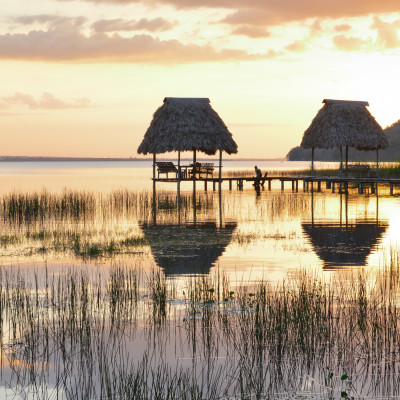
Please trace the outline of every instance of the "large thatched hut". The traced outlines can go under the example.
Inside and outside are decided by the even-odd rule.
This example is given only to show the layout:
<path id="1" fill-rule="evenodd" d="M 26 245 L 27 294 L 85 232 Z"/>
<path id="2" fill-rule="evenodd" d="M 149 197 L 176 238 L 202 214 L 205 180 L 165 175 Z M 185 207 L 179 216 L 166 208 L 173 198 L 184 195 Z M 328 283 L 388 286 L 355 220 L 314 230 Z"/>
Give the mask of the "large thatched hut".
<path id="1" fill-rule="evenodd" d="M 222 152 L 224 151 L 229 154 L 237 153 L 237 145 L 233 139 L 232 135 L 220 117 L 213 109 L 208 98 L 180 98 L 166 97 L 162 106 L 157 109 L 140 145 L 137 151 L 140 154 L 153 154 L 154 166 L 156 162 L 156 155 L 173 151 L 178 151 L 178 168 L 180 164 L 180 152 L 185 151 L 193 151 L 193 163 L 196 163 L 196 152 L 200 151 L 213 156 L 218 150 L 220 154 L 220 164 L 219 173 L 221 178 L 221 168 Z M 155 178 L 155 168 L 153 165 L 153 178 Z"/>
<path id="2" fill-rule="evenodd" d="M 304 133 L 300 147 L 312 149 L 312 169 L 313 167 L 313 157 L 315 148 L 322 148 L 327 149 L 336 147 L 340 147 L 341 159 L 341 170 L 342 168 L 342 148 L 346 147 L 346 166 L 348 161 L 348 147 L 354 147 L 360 150 L 377 150 L 377 165 L 378 163 L 378 150 L 385 148 L 389 145 L 386 136 L 381 127 L 366 107 L 370 104 L 365 101 L 354 101 L 323 99 L 324 105 L 316 115 L 308 129 Z"/>

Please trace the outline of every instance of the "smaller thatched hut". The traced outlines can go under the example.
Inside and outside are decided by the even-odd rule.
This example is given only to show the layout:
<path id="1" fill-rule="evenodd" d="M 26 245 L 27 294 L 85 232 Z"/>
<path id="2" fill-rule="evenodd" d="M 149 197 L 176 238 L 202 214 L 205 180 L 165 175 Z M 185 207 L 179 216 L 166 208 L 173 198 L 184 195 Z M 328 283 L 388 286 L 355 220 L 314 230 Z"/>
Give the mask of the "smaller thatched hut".
<path id="1" fill-rule="evenodd" d="M 166 97 L 162 106 L 157 109 L 140 145 L 137 151 L 140 154 L 153 154 L 154 165 L 156 161 L 156 155 L 173 151 L 178 151 L 178 168 L 180 163 L 180 152 L 185 151 L 193 151 L 193 163 L 196 163 L 196 151 L 200 151 L 213 156 L 218 150 L 220 153 L 220 177 L 221 171 L 222 150 L 229 154 L 237 153 L 237 145 L 233 139 L 232 135 L 220 117 L 213 109 L 208 98 L 180 98 Z M 155 176 L 153 166 L 153 179 Z"/>
<path id="2" fill-rule="evenodd" d="M 346 166 L 348 161 L 348 147 L 355 147 L 360 150 L 377 150 L 377 165 L 378 163 L 378 150 L 385 148 L 389 145 L 386 136 L 381 127 L 366 107 L 370 104 L 365 101 L 355 101 L 324 99 L 323 101 L 324 105 L 316 115 L 308 129 L 304 133 L 300 147 L 312 149 L 312 169 L 314 148 L 322 148 L 326 149 L 339 147 L 342 155 L 342 146 L 346 148 Z M 341 157 L 341 170 L 342 168 L 342 156 Z"/>

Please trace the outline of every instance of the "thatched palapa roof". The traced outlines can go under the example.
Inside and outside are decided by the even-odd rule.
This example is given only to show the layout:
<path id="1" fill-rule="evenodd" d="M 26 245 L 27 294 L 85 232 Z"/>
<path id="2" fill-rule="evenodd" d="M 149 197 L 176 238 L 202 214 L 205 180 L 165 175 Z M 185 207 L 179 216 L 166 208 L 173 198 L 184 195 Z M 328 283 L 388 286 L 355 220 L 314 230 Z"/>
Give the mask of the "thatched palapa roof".
<path id="1" fill-rule="evenodd" d="M 162 106 L 157 109 L 140 145 L 137 152 L 143 154 L 153 153 L 158 154 L 173 151 L 191 151 L 198 150 L 210 155 L 214 154 L 219 150 L 227 152 L 228 154 L 237 153 L 237 145 L 233 139 L 231 134 L 222 120 L 219 115 L 212 109 L 209 98 L 176 98 L 166 97 Z"/>
<path id="2" fill-rule="evenodd" d="M 366 107 L 370 103 L 361 101 L 350 101 L 323 99 L 324 106 L 319 111 L 308 128 L 304 133 L 301 145 L 304 148 L 322 148 L 326 149 L 344 146 L 355 147 L 360 150 L 371 150 L 380 149 L 388 147 L 388 141 L 381 127 Z"/>

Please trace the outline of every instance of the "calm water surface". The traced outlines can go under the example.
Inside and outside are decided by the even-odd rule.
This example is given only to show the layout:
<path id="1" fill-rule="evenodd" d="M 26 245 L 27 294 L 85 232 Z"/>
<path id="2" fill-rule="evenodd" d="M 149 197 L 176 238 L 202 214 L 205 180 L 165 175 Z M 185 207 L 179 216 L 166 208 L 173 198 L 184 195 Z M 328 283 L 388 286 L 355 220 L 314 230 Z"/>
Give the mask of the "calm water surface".
<path id="1" fill-rule="evenodd" d="M 397 311 L 400 283 L 397 257 L 400 234 L 400 196 L 390 196 L 386 187 L 359 195 L 356 186 L 345 193 L 333 193 L 324 187 L 320 192 L 292 192 L 290 184 L 283 192 L 278 181 L 258 194 L 248 182 L 242 192 L 225 184 L 220 195 L 198 182 L 194 196 L 192 183 L 182 184 L 180 199 L 173 184 L 159 184 L 153 195 L 150 161 L 132 162 L 0 163 L 0 330 L 1 346 L 0 369 L 0 399 L 87 399 L 171 398 L 234 400 L 244 399 L 328 399 L 352 397 L 366 399 L 400 398 L 400 336 L 400 315 Z M 278 162 L 256 162 L 263 172 L 309 168 L 309 163 Z M 253 170 L 255 162 L 225 161 L 224 171 Z M 313 281 L 313 276 L 322 277 L 324 283 Z M 272 284 L 260 292 L 264 281 Z"/>
<path id="2" fill-rule="evenodd" d="M 22 228 L 29 232 L 56 231 L 77 230 L 95 245 L 113 238 L 120 241 L 125 236 L 145 237 L 148 244 L 139 252 L 121 250 L 112 254 L 98 253 L 93 256 L 77 257 L 68 252 L 60 254 L 49 241 L 29 240 L 25 231 L 25 239 L 14 245 L 4 237 L 0 255 L 2 265 L 34 265 L 96 264 L 108 266 L 111 259 L 133 262 L 138 258 L 149 268 L 160 267 L 168 274 L 175 275 L 191 273 L 202 267 L 207 272 L 217 267 L 223 268 L 237 279 L 281 279 L 290 271 L 302 268 L 314 268 L 325 271 L 366 266 L 370 268 L 380 267 L 398 243 L 400 224 L 399 197 L 389 195 L 383 187 L 377 195 L 368 193 L 359 196 L 355 187 L 347 194 L 332 193 L 325 189 L 320 193 L 303 193 L 301 186 L 298 193 L 292 193 L 289 182 L 284 192 L 280 191 L 280 182 L 275 182 L 271 191 L 263 190 L 258 196 L 249 182 L 243 191 L 229 190 L 226 183 L 220 200 L 218 192 L 204 191 L 203 184 L 198 183 L 194 203 L 191 183 L 182 184 L 182 202 L 178 203 L 175 184 L 157 184 L 156 205 L 140 213 L 140 203 L 124 211 L 107 209 L 107 196 L 117 192 L 129 192 L 136 195 L 142 194 L 147 202 L 152 201 L 151 161 L 136 162 L 52 162 L 0 163 L 1 195 L 45 193 L 61 196 L 63 192 L 90 193 L 100 203 L 90 217 L 85 214 L 85 222 L 53 216 L 41 221 L 11 227 L 4 222 L 4 231 L 20 233 Z M 264 162 L 257 162 L 262 171 L 305 169 L 310 165 L 304 162 Z M 223 168 L 228 171 L 253 169 L 253 161 L 226 161 Z M 205 237 L 218 242 L 213 250 L 210 245 L 204 252 L 212 251 L 212 255 L 203 261 L 200 249 Z M 171 234 L 175 239 L 168 241 Z"/>

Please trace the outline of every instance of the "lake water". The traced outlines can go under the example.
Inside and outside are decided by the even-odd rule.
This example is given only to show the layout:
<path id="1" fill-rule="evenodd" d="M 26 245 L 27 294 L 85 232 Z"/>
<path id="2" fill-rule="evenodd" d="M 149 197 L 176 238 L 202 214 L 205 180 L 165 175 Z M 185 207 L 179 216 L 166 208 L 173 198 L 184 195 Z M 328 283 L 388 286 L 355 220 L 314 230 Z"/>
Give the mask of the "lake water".
<path id="1" fill-rule="evenodd" d="M 134 162 L 46 162 L 0 163 L 0 324 L 1 352 L 0 399 L 85 398 L 132 399 L 235 399 L 400 398 L 399 370 L 400 362 L 400 311 L 398 305 L 400 282 L 398 251 L 400 232 L 400 197 L 381 186 L 377 192 L 358 194 L 358 187 L 350 187 L 347 193 L 333 193 L 324 187 L 321 192 L 293 192 L 289 185 L 282 191 L 279 181 L 257 193 L 249 182 L 242 190 L 228 190 L 228 183 L 224 183 L 220 192 L 197 182 L 195 197 L 192 182 L 183 183 L 179 199 L 174 183 L 158 183 L 153 194 L 151 161 Z M 224 172 L 253 171 L 255 162 L 266 173 L 310 168 L 307 162 L 253 161 L 224 161 Z"/>
<path id="2" fill-rule="evenodd" d="M 193 206 L 192 183 L 182 184 L 181 192 L 185 199 L 179 210 L 175 184 L 157 184 L 157 203 L 156 218 L 152 220 L 132 208 L 130 215 L 98 215 L 104 212 L 104 203 L 85 223 L 84 231 L 101 242 L 103 234 L 119 237 L 133 235 L 146 236 L 143 226 L 154 225 L 151 235 L 165 235 L 165 230 L 176 228 L 175 235 L 196 222 L 197 227 L 193 232 L 192 246 L 198 247 L 196 234 L 200 235 L 204 225 L 205 235 L 209 235 L 209 224 L 213 224 L 217 236 L 221 227 L 230 227 L 223 244 L 204 267 L 207 271 L 218 266 L 232 274 L 245 275 L 246 279 L 259 279 L 262 274 L 270 279 L 281 278 L 294 269 L 303 268 L 316 268 L 324 271 L 365 266 L 375 268 L 381 266 L 398 243 L 400 235 L 400 218 L 399 197 L 390 195 L 382 188 L 378 195 L 367 193 L 360 196 L 355 188 L 347 194 L 340 194 L 325 190 L 320 193 L 303 193 L 301 186 L 298 193 L 293 193 L 289 186 L 282 192 L 277 180 L 270 191 L 262 190 L 259 197 L 249 182 L 242 192 L 235 189 L 229 192 L 227 182 L 223 186 L 221 204 L 217 192 L 205 191 L 201 183 L 197 184 L 197 207 Z M 100 201 L 113 193 L 125 191 L 152 197 L 151 160 L 136 162 L 48 162 L 0 163 L 0 194 L 7 195 L 13 193 L 28 194 L 44 192 L 60 196 L 66 191 L 90 193 Z M 72 257 L 68 254 L 58 255 L 49 243 L 21 241 L 18 246 L 9 246 L 7 240 L 3 240 L 7 245 L 0 250 L 2 265 L 24 265 L 33 261 L 36 265 L 96 263 L 107 264 L 112 259 L 133 259 L 137 257 L 121 253 L 108 257 L 106 253 L 93 258 Z M 263 171 L 274 171 L 304 169 L 310 167 L 308 162 L 261 161 L 257 163 Z M 55 221 L 55 216 L 41 224 L 37 222 L 24 227 L 31 231 L 47 229 L 46 223 L 57 224 L 57 229 L 69 229 L 74 222 L 66 219 Z M 249 161 L 225 161 L 223 171 L 252 170 L 255 162 Z M 157 256 L 149 245 L 141 256 L 148 267 L 157 266 Z M 33 249 L 48 246 L 50 251 L 37 255 Z M 185 273 L 193 273 L 189 262 Z M 5 224 L 3 232 L 14 228 Z M 170 251 L 178 244 L 174 243 Z"/>

